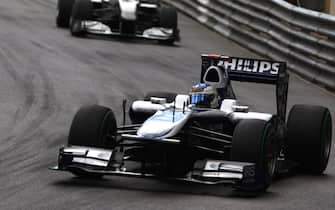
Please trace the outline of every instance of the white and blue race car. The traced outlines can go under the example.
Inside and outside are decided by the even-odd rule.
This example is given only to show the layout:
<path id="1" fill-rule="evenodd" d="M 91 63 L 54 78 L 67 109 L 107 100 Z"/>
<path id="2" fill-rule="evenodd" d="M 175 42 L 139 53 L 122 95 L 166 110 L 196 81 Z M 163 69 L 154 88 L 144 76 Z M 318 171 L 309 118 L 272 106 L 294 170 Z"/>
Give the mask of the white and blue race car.
<path id="1" fill-rule="evenodd" d="M 75 36 L 85 36 L 86 34 L 107 35 L 115 35 L 131 37 L 136 37 L 148 39 L 154 39 L 166 44 L 173 44 L 175 41 L 179 41 L 178 19 L 176 9 L 174 8 L 162 5 L 159 0 L 58 0 L 58 13 L 56 21 L 58 27 L 70 27 L 71 34 Z"/>
<path id="2" fill-rule="evenodd" d="M 258 192 L 266 190 L 269 186 L 274 175 L 280 173 L 285 173 L 294 168 L 307 173 L 322 174 L 326 168 L 330 154 L 332 138 L 332 119 L 329 111 L 326 107 L 307 105 L 296 105 L 291 109 L 287 121 L 286 114 L 288 83 L 289 76 L 286 71 L 286 63 L 279 62 L 240 58 L 218 55 L 202 55 L 202 64 L 201 83 L 192 87 L 191 91 L 186 94 L 178 94 L 162 92 L 151 92 L 143 100 L 135 101 L 130 105 L 129 116 L 133 124 L 129 125 L 117 125 L 113 112 L 110 108 L 96 105 L 81 108 L 74 117 L 68 139 L 68 144 L 60 149 L 58 163 L 52 170 L 68 171 L 78 176 L 85 177 L 99 177 L 106 175 L 135 176 L 179 180 L 209 184 L 229 184 L 239 189 Z M 230 80 L 271 84 L 276 86 L 277 114 L 255 112 L 247 106 L 239 104 L 231 85 Z M 125 120 L 126 106 L 124 102 L 123 114 Z"/>

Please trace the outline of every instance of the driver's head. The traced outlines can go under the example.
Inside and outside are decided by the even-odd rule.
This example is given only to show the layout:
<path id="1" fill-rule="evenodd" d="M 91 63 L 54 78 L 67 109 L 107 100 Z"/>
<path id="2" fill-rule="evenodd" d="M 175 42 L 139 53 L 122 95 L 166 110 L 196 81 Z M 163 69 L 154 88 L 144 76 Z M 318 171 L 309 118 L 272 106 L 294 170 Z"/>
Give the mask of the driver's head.
<path id="1" fill-rule="evenodd" d="M 192 88 L 190 93 L 191 97 L 191 104 L 195 105 L 196 107 L 207 108 L 214 108 L 219 105 L 218 104 L 217 93 L 216 89 L 211 86 L 211 85 L 203 83 L 199 83 L 201 84 L 194 85 Z"/>

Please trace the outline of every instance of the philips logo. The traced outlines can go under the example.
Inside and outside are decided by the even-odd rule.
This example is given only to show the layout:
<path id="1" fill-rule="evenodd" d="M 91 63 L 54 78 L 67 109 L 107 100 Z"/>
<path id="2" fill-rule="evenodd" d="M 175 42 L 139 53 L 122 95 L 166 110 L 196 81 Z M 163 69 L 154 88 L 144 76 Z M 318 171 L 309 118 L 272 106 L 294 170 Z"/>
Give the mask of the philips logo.
<path id="1" fill-rule="evenodd" d="M 280 67 L 281 64 L 276 62 L 272 62 L 255 60 L 239 58 L 231 58 L 229 61 L 225 60 L 226 61 L 221 61 L 217 64 L 220 65 L 224 65 L 225 69 L 232 72 L 238 71 L 263 74 L 274 75 L 272 76 L 278 75 Z"/>

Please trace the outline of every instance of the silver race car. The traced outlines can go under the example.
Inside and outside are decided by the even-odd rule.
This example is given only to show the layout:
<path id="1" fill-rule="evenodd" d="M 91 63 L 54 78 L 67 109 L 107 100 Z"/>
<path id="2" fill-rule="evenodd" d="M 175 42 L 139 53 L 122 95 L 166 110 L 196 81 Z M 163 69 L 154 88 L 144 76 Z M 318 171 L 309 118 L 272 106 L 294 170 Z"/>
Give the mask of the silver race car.
<path id="1" fill-rule="evenodd" d="M 71 34 L 74 36 L 85 36 L 86 34 L 109 35 L 117 35 L 131 37 L 136 37 L 148 39 L 154 39 L 166 44 L 172 44 L 176 41 L 179 41 L 179 34 L 177 13 L 175 8 L 164 6 L 160 3 L 160 0 L 58 0 L 58 13 L 56 21 L 58 27 L 70 27 Z"/>
<path id="2" fill-rule="evenodd" d="M 132 124 L 126 126 L 126 103 L 123 104 L 124 121 L 118 127 L 112 109 L 97 105 L 82 107 L 74 117 L 70 131 L 67 145 L 60 148 L 59 154 L 58 165 L 50 169 L 73 172 L 76 176 L 87 177 L 100 177 L 104 175 L 134 176 L 187 181 L 208 184 L 229 184 L 241 190 L 257 192 L 267 190 L 275 174 L 288 172 L 294 169 L 307 173 L 322 174 L 326 168 L 330 154 L 332 138 L 332 119 L 329 111 L 326 107 L 307 105 L 295 105 L 291 110 L 286 121 L 286 113 L 289 76 L 286 71 L 286 64 L 281 62 L 241 58 L 218 55 L 202 55 L 202 64 L 201 83 L 193 86 L 187 94 L 178 94 L 163 92 L 151 92 L 142 100 L 135 101 L 130 105 L 129 114 Z M 235 95 L 231 83 L 233 81 L 263 83 L 276 86 L 277 113 L 273 114 L 252 111 L 249 106 L 240 104 Z"/>

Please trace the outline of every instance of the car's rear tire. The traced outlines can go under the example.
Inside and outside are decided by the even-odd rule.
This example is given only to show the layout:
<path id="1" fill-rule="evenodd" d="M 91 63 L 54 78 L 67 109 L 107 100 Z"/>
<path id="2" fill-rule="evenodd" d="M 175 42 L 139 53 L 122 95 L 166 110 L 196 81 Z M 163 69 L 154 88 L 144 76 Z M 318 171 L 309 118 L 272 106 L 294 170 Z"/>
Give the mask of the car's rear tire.
<path id="1" fill-rule="evenodd" d="M 178 27 L 178 14 L 176 9 L 172 7 L 162 7 L 160 11 L 160 27 L 164 28 L 168 28 L 173 30 L 173 36 L 171 39 L 165 40 L 161 40 L 159 43 L 172 45 L 178 38 L 179 34 Z"/>
<path id="2" fill-rule="evenodd" d="M 91 1 L 92 0 L 76 0 L 73 6 L 70 23 L 70 31 L 72 35 L 78 37 L 82 37 L 86 35 L 86 32 L 84 27 L 83 29 L 82 22 L 84 21 L 91 20 L 92 19 L 93 5 Z"/>
<path id="3" fill-rule="evenodd" d="M 58 9 L 58 13 L 56 19 L 56 25 L 59 27 L 65 28 L 69 27 L 69 24 L 72 10 L 73 6 L 75 0 L 58 0 L 58 5 L 57 3 Z"/>
<path id="4" fill-rule="evenodd" d="M 147 119 L 154 114 L 156 113 L 154 112 L 142 112 L 134 111 L 132 107 L 133 106 L 130 106 L 129 111 L 129 116 L 133 124 L 140 124 L 144 122 Z M 149 92 L 145 95 L 144 100 L 145 101 L 150 101 L 151 96 L 152 97 L 165 98 L 167 102 L 168 103 L 172 103 L 177 95 L 176 93 L 167 92 L 159 91 L 152 91 L 154 92 Z"/>
<path id="5" fill-rule="evenodd" d="M 82 107 L 78 112 L 77 112 L 72 122 L 69 135 L 68 142 L 69 145 L 83 146 L 92 147 L 103 148 L 107 148 L 111 149 L 115 143 L 115 139 L 117 128 L 115 117 L 111 109 L 102 106 L 96 105 Z"/>
<path id="6" fill-rule="evenodd" d="M 273 125 L 269 122 L 264 121 L 260 120 L 241 120 L 237 125 L 234 131 L 232 144 L 231 159 L 234 161 L 255 163 L 255 178 L 254 182 L 248 183 L 243 183 L 243 182 L 236 186 L 236 188 L 243 191 L 258 192 L 263 192 L 270 186 L 272 178 L 274 174 L 277 160 L 278 152 L 278 146 Z"/>
<path id="7" fill-rule="evenodd" d="M 331 149 L 332 141 L 332 122 L 331 115 L 328 109 L 320 106 L 304 105 L 295 105 L 290 111 L 287 124 L 288 128 L 286 147 L 285 155 L 287 159 L 297 162 L 299 164 L 299 168 L 308 173 L 322 174 L 327 167 Z"/>

